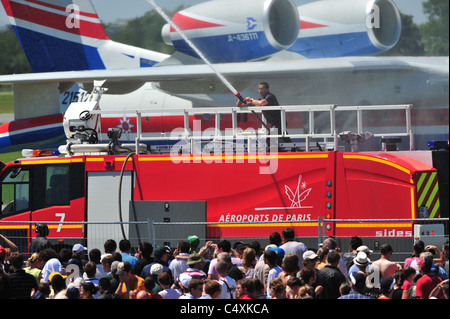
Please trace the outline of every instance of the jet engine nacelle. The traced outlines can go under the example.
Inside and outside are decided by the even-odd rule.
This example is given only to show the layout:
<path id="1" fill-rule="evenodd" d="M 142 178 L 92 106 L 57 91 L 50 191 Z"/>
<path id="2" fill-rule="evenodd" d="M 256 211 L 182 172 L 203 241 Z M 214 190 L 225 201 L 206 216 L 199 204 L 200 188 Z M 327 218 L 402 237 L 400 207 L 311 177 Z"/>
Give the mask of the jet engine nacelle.
<path id="1" fill-rule="evenodd" d="M 401 32 L 401 18 L 397 7 L 392 0 L 321 0 L 298 6 L 301 22 L 301 28 L 298 40 L 289 50 L 303 55 L 309 58 L 314 58 L 369 55 L 389 50 L 398 42 Z"/>
<path id="2" fill-rule="evenodd" d="M 280 51 L 290 48 L 297 40 L 300 27 L 300 21 L 297 8 L 292 0 L 255 0 L 251 1 L 233 0 L 217 0 L 203 3 L 178 12 L 173 17 L 172 22 L 182 30 L 185 34 L 212 63 L 224 62 L 238 62 L 255 60 L 269 56 Z M 175 29 L 167 24 L 163 27 L 162 36 L 166 43 L 174 46 L 178 51 L 197 58 L 196 53 L 182 38 Z"/>

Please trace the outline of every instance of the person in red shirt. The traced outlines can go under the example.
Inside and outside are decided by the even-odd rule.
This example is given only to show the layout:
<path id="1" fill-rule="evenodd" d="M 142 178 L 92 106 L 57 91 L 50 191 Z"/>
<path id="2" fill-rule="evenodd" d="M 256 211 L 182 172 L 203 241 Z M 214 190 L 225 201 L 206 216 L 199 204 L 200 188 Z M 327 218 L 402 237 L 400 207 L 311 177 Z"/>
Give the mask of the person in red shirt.
<path id="1" fill-rule="evenodd" d="M 255 299 L 254 292 L 254 286 L 252 280 L 249 278 L 244 278 L 242 279 L 237 281 L 236 288 L 236 295 L 238 299 Z"/>
<path id="2" fill-rule="evenodd" d="M 143 293 L 141 293 L 141 296 L 138 295 L 138 300 L 140 296 L 144 299 L 163 299 L 162 296 L 157 293 L 153 291 L 156 286 L 156 284 L 154 279 L 152 276 L 148 276 L 144 281 L 145 291 L 147 294 L 148 298 L 144 296 L 143 297 Z"/>
<path id="3" fill-rule="evenodd" d="M 436 286 L 442 282 L 442 279 L 438 276 L 439 272 L 437 267 L 433 263 L 433 257 L 429 256 L 422 259 L 418 262 L 419 266 L 421 270 L 424 275 L 417 281 L 416 286 L 416 298 L 421 299 L 428 299 L 430 294 Z M 437 296 L 438 300 L 444 298 L 441 290 Z"/>

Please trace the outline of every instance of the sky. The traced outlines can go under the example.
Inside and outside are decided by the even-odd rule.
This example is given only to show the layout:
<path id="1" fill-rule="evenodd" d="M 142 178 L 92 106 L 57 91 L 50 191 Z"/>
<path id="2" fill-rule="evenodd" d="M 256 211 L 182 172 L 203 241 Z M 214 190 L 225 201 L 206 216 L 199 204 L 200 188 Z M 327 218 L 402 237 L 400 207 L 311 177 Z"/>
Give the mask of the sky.
<path id="1" fill-rule="evenodd" d="M 147 11 L 152 9 L 152 6 L 145 0 L 92 0 L 95 7 L 100 18 L 103 22 L 114 22 L 119 20 L 136 18 L 143 15 Z M 422 9 L 422 4 L 426 0 L 393 0 L 397 5 L 401 13 L 413 16 L 413 20 L 417 25 L 427 21 Z M 204 0 L 155 0 L 155 2 L 165 10 L 173 10 L 181 5 L 187 7 L 206 1 Z M 9 24 L 5 11 L 1 5 L 0 12 L 0 28 L 6 25 Z M 295 3 L 299 4 L 306 1 L 304 0 L 294 0 Z"/>

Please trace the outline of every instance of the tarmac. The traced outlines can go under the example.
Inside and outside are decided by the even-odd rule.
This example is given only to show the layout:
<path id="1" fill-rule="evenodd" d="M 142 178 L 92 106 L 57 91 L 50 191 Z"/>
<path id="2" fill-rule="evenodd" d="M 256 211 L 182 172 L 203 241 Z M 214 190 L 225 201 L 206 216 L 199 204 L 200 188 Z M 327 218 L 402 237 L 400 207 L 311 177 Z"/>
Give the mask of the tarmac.
<path id="1" fill-rule="evenodd" d="M 4 123 L 14 120 L 14 114 L 12 113 L 0 113 L 0 123 Z"/>

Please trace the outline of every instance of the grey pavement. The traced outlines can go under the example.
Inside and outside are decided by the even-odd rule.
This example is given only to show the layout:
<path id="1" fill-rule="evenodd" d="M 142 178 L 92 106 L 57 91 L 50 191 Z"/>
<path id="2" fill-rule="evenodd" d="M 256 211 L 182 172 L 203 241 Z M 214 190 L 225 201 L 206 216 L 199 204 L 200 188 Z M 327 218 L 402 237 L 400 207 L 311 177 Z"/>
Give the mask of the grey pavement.
<path id="1" fill-rule="evenodd" d="M 10 113 L 0 113 L 0 123 L 4 123 L 14 120 L 14 114 Z"/>

